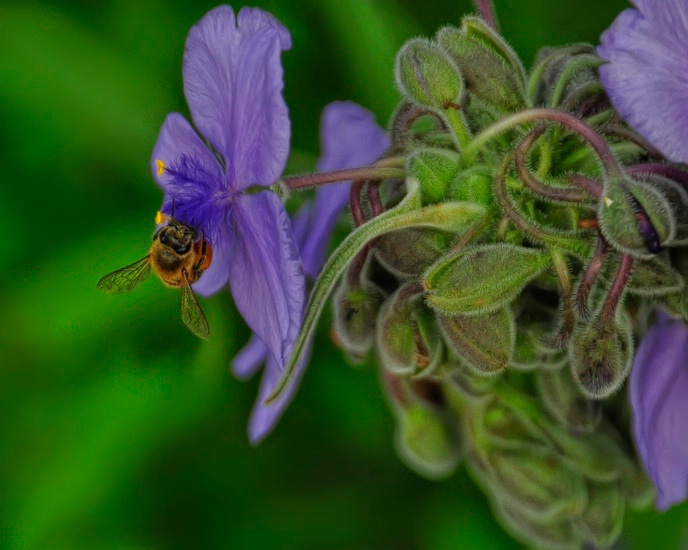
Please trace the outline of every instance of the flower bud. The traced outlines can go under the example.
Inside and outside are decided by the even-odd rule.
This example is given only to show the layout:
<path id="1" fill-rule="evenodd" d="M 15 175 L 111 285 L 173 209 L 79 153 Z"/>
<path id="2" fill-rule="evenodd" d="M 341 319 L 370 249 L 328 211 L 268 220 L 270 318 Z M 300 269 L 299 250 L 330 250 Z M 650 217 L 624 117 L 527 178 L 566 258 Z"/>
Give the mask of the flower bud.
<path id="1" fill-rule="evenodd" d="M 498 503 L 494 508 L 497 516 L 505 527 L 517 537 L 521 539 L 530 546 L 534 545 L 539 548 L 545 548 L 549 550 L 579 550 L 584 542 L 581 536 L 575 532 L 569 520 L 555 521 L 536 521 L 525 514 L 516 506 L 504 503 Z"/>
<path id="2" fill-rule="evenodd" d="M 581 436 L 593 432 L 599 424 L 602 410 L 599 402 L 591 400 L 582 394 L 572 377 L 569 369 L 564 368 L 556 371 L 546 371 L 542 370 L 536 373 L 536 384 L 541 402 L 547 411 L 572 434 Z"/>
<path id="3" fill-rule="evenodd" d="M 668 254 L 663 254 L 648 260 L 639 260 L 634 262 L 630 280 L 626 287 L 629 293 L 646 297 L 662 296 L 668 294 L 679 292 L 684 288 L 684 281 L 680 274 L 671 266 Z"/>
<path id="4" fill-rule="evenodd" d="M 515 368 L 525 371 L 559 369 L 567 362 L 567 353 L 551 345 L 553 330 L 557 322 L 557 311 L 553 308 L 542 305 L 532 299 L 528 293 L 518 302 L 524 304 L 516 320 L 517 329 L 514 355 L 511 365 Z"/>
<path id="5" fill-rule="evenodd" d="M 507 43 L 481 19 L 474 17 L 465 17 L 461 30 L 451 27 L 445 27 L 438 32 L 437 41 L 455 62 L 462 74 L 471 100 L 476 99 L 482 104 L 502 113 L 514 112 L 526 108 L 525 73 L 521 61 Z"/>
<path id="6" fill-rule="evenodd" d="M 380 313 L 377 328 L 377 346 L 383 367 L 396 375 L 410 375 L 433 372 L 441 359 L 441 340 L 436 332 L 433 316 L 422 303 L 419 295 L 408 295 L 412 284 L 402 287 L 385 302 Z"/>
<path id="7" fill-rule="evenodd" d="M 675 235 L 676 223 L 670 204 L 660 191 L 643 182 L 627 179 L 613 178 L 604 183 L 603 198 L 599 203 L 598 216 L 601 230 L 608 242 L 618 250 L 638 258 L 650 258 L 661 250 L 661 246 L 670 242 Z"/>
<path id="8" fill-rule="evenodd" d="M 505 452 L 490 450 L 480 457 L 477 453 L 469 455 L 469 463 L 483 486 L 496 502 L 518 509 L 526 517 L 537 522 L 549 522 L 576 517 L 583 511 L 587 503 L 586 485 L 582 477 L 568 466 L 553 452 L 539 452 L 527 451 Z"/>
<path id="9" fill-rule="evenodd" d="M 459 71 L 455 65 L 437 44 L 425 39 L 417 38 L 407 42 L 397 55 L 396 64 L 396 81 L 401 91 L 412 101 L 422 106 L 429 107 L 441 112 L 450 107 L 461 105 L 464 89 L 464 85 Z"/>
<path id="10" fill-rule="evenodd" d="M 579 91 L 598 81 L 596 69 L 602 61 L 595 55 L 594 47 L 586 44 L 579 44 L 553 49 L 545 49 L 538 56 L 530 82 L 532 98 L 535 104 L 556 107 L 572 102 L 568 107 L 573 108 L 578 103 Z M 601 89 L 598 84 L 593 91 L 598 94 Z"/>
<path id="11" fill-rule="evenodd" d="M 583 536 L 585 540 L 599 548 L 609 547 L 620 535 L 625 507 L 625 502 L 617 483 L 611 483 L 605 484 L 595 483 L 588 486 L 589 501 L 583 513 L 580 517 L 573 520 L 574 529 Z"/>
<path id="12" fill-rule="evenodd" d="M 416 279 L 429 267 L 445 254 L 456 239 L 455 235 L 433 229 L 415 228 L 390 232 L 377 239 L 373 245 L 376 257 L 383 267 L 400 280 Z"/>
<path id="13" fill-rule="evenodd" d="M 452 200 L 473 202 L 490 207 L 494 204 L 494 196 L 493 192 L 494 176 L 489 173 L 483 166 L 478 166 L 467 170 L 459 172 L 450 184 L 446 196 Z"/>
<path id="14" fill-rule="evenodd" d="M 479 373 L 486 375 L 494 375 L 504 370 L 509 364 L 513 356 L 515 339 L 515 327 L 513 315 L 508 308 L 503 308 L 488 314 L 475 316 L 454 315 L 450 317 L 443 315 L 439 315 L 439 324 L 445 339 L 448 344 L 459 356 L 465 362 Z"/>
<path id="15" fill-rule="evenodd" d="M 415 403 L 406 408 L 399 408 L 397 412 L 397 426 L 396 441 L 397 452 L 408 466 L 422 475 L 431 479 L 437 479 L 446 477 L 452 473 L 459 463 L 462 455 L 462 449 L 459 435 L 453 431 L 439 413 L 422 405 Z"/>
<path id="16" fill-rule="evenodd" d="M 407 161 L 407 170 L 409 174 L 417 178 L 420 183 L 420 189 L 425 203 L 433 203 L 445 200 L 448 186 L 458 173 L 460 164 L 459 155 L 446 149 L 420 149 L 411 155 Z"/>
<path id="17" fill-rule="evenodd" d="M 574 378 L 586 396 L 592 399 L 600 399 L 608 396 L 618 389 L 625 379 L 629 370 L 633 354 L 633 346 L 632 331 L 628 317 L 620 311 L 614 320 L 603 320 L 599 314 L 590 322 L 583 326 L 577 326 L 574 332 L 572 343 L 571 359 Z"/>
<path id="18" fill-rule="evenodd" d="M 537 249 L 520 247 L 503 244 L 475 246 L 444 258 L 430 267 L 423 276 L 423 284 L 426 289 L 426 299 L 429 305 L 442 314 L 449 315 L 474 315 L 492 312 L 506 305 L 515 299 L 528 282 L 544 270 L 551 262 L 550 255 Z"/>
<path id="19" fill-rule="evenodd" d="M 384 298 L 384 292 L 373 283 L 366 281 L 359 285 L 351 285 L 345 279 L 337 290 L 334 299 L 334 328 L 342 347 L 355 359 L 362 357 L 371 349 L 374 338 L 377 313 Z"/>

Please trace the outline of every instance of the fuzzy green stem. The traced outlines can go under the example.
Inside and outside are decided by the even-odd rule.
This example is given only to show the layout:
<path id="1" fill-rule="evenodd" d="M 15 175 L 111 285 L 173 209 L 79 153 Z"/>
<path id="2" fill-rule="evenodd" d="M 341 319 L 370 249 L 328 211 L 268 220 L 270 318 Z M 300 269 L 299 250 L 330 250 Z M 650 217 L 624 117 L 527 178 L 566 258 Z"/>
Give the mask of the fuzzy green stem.
<path id="1" fill-rule="evenodd" d="M 470 133 L 462 116 L 459 108 L 452 106 L 450 106 L 443 111 L 449 127 L 456 138 L 459 150 L 463 150 L 467 148 L 471 140 Z"/>

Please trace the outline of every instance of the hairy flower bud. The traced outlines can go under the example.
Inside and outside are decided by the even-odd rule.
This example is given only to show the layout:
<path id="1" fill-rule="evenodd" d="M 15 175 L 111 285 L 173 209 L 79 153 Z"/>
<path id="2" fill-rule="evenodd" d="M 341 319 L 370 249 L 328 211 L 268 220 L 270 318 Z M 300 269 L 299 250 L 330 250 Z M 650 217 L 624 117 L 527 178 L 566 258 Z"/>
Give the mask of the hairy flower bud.
<path id="1" fill-rule="evenodd" d="M 472 100 L 475 99 L 483 105 L 502 113 L 517 111 L 526 107 L 525 90 L 525 73 L 519 58 L 506 42 L 482 20 L 476 17 L 465 17 L 461 30 L 451 27 L 445 27 L 437 33 L 437 41 L 458 66 L 466 84 L 466 88 Z"/>
<path id="2" fill-rule="evenodd" d="M 408 294 L 417 284 L 413 283 L 402 287 L 386 301 L 380 312 L 377 328 L 377 347 L 383 367 L 398 375 L 412 375 L 430 372 L 436 368 L 441 358 L 441 341 L 437 336 L 433 317 L 420 300 L 420 295 Z"/>
<path id="3" fill-rule="evenodd" d="M 423 280 L 428 304 L 442 314 L 451 315 L 477 315 L 492 312 L 506 305 L 515 299 L 528 282 L 544 270 L 551 262 L 550 255 L 537 249 L 512 246 L 505 244 L 476 246 L 447 256 L 429 268 L 424 275 Z"/>
<path id="4" fill-rule="evenodd" d="M 460 106 L 463 100 L 464 86 L 459 70 L 437 44 L 425 39 L 417 38 L 407 42 L 397 55 L 396 66 L 396 81 L 403 94 L 416 104 L 442 112 L 452 106 Z"/>
<path id="5" fill-rule="evenodd" d="M 355 285 L 348 284 L 345 280 L 340 286 L 334 298 L 334 327 L 342 347 L 354 358 L 359 358 L 370 350 L 374 340 L 375 328 L 377 313 L 384 298 L 384 292 L 374 284 L 368 281 Z"/>
<path id="6" fill-rule="evenodd" d="M 400 456 L 406 461 L 409 466 L 424 476 L 433 479 L 443 478 L 451 474 L 455 469 L 460 461 L 462 454 L 461 442 L 458 434 L 454 433 L 439 413 L 419 404 L 413 403 L 409 407 L 398 409 L 397 417 L 398 421 L 395 443 Z"/>
<path id="7" fill-rule="evenodd" d="M 447 343 L 459 356 L 464 361 L 479 373 L 486 375 L 494 375 L 505 369 L 509 364 L 513 356 L 515 339 L 515 327 L 512 312 L 507 308 L 502 308 L 488 314 L 467 316 L 461 315 L 446 316 L 442 315 L 438 318 L 442 333 Z"/>
<path id="8" fill-rule="evenodd" d="M 458 154 L 444 149 L 427 149 L 418 150 L 407 159 L 407 169 L 409 174 L 417 178 L 420 183 L 420 188 L 424 201 L 430 203 L 439 202 L 445 199 L 447 189 L 451 181 L 456 177 L 460 167 L 460 158 Z"/>
<path id="9" fill-rule="evenodd" d="M 620 251 L 638 258 L 648 258 L 660 251 L 662 247 L 674 238 L 676 226 L 675 219 L 668 201 L 659 190 L 644 182 L 627 179 L 612 178 L 605 183 L 603 190 L 603 200 L 599 203 L 598 216 L 602 232 L 611 245 Z"/>
<path id="10" fill-rule="evenodd" d="M 619 313 L 614 320 L 607 320 L 598 315 L 590 322 L 583 326 L 577 326 L 573 336 L 573 345 L 571 353 L 572 371 L 576 381 L 587 396 L 594 399 L 606 397 L 616 391 L 626 378 L 633 356 L 633 347 L 632 332 L 629 319 L 624 313 Z"/>

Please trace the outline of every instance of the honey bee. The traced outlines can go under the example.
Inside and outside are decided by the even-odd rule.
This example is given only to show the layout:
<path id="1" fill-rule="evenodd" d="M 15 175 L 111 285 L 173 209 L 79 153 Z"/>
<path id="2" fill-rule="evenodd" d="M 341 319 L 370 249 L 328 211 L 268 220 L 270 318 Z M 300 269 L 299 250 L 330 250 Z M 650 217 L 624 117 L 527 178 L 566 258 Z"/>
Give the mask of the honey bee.
<path id="1" fill-rule="evenodd" d="M 107 274 L 98 281 L 97 287 L 105 292 L 114 294 L 131 291 L 150 275 L 151 267 L 167 287 L 180 288 L 181 294 L 181 318 L 194 335 L 207 340 L 209 336 L 209 324 L 191 288 L 191 284 L 197 281 L 205 270 L 210 266 L 212 259 L 212 248 L 203 235 L 200 239 L 197 230 L 173 218 L 168 219 L 163 213 L 157 213 L 156 222 L 169 221 L 153 235 L 153 243 L 147 255 L 136 262 Z"/>

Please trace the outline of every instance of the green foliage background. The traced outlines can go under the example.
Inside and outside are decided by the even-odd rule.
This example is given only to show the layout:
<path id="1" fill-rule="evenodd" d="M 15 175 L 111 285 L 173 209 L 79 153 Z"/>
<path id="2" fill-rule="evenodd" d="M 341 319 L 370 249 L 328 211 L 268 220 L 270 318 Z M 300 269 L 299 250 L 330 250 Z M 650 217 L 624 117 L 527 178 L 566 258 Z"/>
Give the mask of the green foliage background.
<path id="1" fill-rule="evenodd" d="M 367 548 L 519 548 L 492 519 L 487 502 L 463 470 L 444 483 L 423 480 L 399 462 L 392 447 L 393 424 L 371 363 L 351 369 L 328 337 L 328 319 L 321 326 L 310 370 L 296 399 L 273 435 L 257 449 L 249 446 L 244 431 L 258 384 L 237 382 L 226 368 L 249 334 L 226 292 L 203 301 L 214 334 L 208 344 L 196 340 L 180 322 L 178 297 L 153 279 L 129 295 L 114 297 L 99 293 L 94 286 L 99 277 L 142 256 L 147 249 L 161 195 L 148 174 L 148 157 L 165 114 L 174 110 L 186 112 L 181 85 L 180 63 L 186 31 L 215 3 L 178 0 L 46 1 L 0 2 L 0 311 L 0 548 L 283 548 L 336 547 Z M 294 48 L 284 56 L 287 99 L 293 123 L 293 150 L 288 171 L 311 170 L 319 153 L 318 130 L 320 109 L 331 100 L 352 99 L 374 110 L 384 125 L 399 97 L 391 81 L 394 53 L 407 37 L 433 34 L 439 26 L 458 21 L 473 8 L 468 0 L 257 0 L 254 4 L 270 10 L 292 31 Z M 625 4 L 625 0 L 496 0 L 503 32 L 529 65 L 540 45 L 596 40 Z M 688 508 L 684 505 L 663 515 L 628 513 L 623 548 L 675 548 L 688 538 Z"/>

